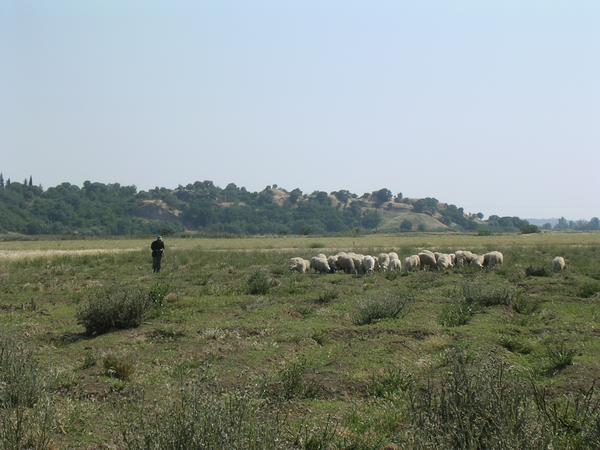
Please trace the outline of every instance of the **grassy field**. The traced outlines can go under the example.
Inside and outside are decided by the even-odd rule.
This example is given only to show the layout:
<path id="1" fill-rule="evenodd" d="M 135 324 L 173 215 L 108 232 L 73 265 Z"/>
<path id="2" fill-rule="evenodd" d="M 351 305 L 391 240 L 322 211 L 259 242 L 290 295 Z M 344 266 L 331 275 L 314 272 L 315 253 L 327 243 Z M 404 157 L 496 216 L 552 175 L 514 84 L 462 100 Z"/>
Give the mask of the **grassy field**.
<path id="1" fill-rule="evenodd" d="M 0 242 L 0 377 L 0 447 L 12 448 L 19 420 L 32 426 L 21 433 L 31 448 L 493 448 L 598 448 L 600 441 L 599 397 L 593 386 L 600 369 L 600 234 L 551 234 L 486 236 L 434 234 L 329 238 L 168 239 L 163 273 L 151 274 L 147 240 L 101 240 Z M 467 268 L 441 272 L 374 274 L 369 276 L 296 274 L 287 272 L 288 258 L 347 250 L 375 254 L 383 250 L 399 252 L 401 258 L 424 248 L 443 251 L 467 249 L 480 253 L 493 249 L 503 251 L 506 263 L 496 271 L 475 271 Z M 154 299 L 139 325 L 90 335 L 77 317 L 88 306 L 112 297 L 126 304 L 124 294 Z M 566 256 L 568 269 L 559 275 L 551 272 L 550 260 L 557 255 Z M 11 400 L 10 390 L 25 394 Z M 179 436 L 179 447 L 168 436 Z"/>

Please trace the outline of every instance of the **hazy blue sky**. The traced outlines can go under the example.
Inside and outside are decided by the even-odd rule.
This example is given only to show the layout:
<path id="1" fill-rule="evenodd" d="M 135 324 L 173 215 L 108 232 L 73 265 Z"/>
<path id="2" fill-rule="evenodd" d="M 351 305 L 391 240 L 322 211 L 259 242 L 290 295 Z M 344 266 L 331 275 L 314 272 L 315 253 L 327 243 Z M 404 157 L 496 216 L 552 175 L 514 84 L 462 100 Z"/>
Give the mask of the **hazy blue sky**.
<path id="1" fill-rule="evenodd" d="M 136 185 L 143 190 L 157 185 L 170 187 L 207 178 L 224 187 L 229 181 L 253 190 L 273 183 L 306 191 L 347 189 L 360 193 L 385 187 L 412 197 L 430 196 L 465 207 L 466 211 L 526 217 L 566 216 L 572 218 L 600 215 L 600 2 L 596 0 L 401 1 L 301 0 L 128 1 L 120 0 L 0 0 L 0 171 L 18 181 L 31 174 L 46 187 L 66 180 L 80 185 L 85 179 Z"/>

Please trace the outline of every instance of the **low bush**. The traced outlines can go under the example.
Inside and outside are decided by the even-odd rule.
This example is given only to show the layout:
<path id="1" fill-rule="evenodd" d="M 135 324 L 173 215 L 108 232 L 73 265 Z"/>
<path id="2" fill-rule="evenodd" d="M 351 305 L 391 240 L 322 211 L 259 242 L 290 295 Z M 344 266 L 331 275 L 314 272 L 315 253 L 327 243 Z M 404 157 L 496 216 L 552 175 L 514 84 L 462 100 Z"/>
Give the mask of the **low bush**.
<path id="1" fill-rule="evenodd" d="M 399 392 L 404 392 L 411 388 L 414 382 L 414 378 L 412 374 L 408 372 L 402 367 L 398 366 L 394 366 L 394 367 L 382 369 L 373 373 L 367 388 L 368 394 L 373 397 L 387 397 Z"/>
<path id="2" fill-rule="evenodd" d="M 547 277 L 551 275 L 551 271 L 547 268 L 543 266 L 535 266 L 529 265 L 529 266 L 525 268 L 525 274 L 526 276 L 535 277 Z"/>
<path id="3" fill-rule="evenodd" d="M 412 298 L 406 297 L 399 295 L 384 295 L 381 297 L 368 299 L 360 303 L 352 317 L 353 324 L 358 325 L 365 325 L 370 324 L 376 321 L 388 318 L 392 319 L 401 317 L 407 314 L 409 307 L 412 303 Z"/>
<path id="4" fill-rule="evenodd" d="M 549 365 L 547 370 L 549 374 L 553 374 L 573 364 L 574 359 L 578 351 L 576 347 L 570 345 L 564 340 L 549 340 L 544 344 L 546 356 L 548 360 Z"/>
<path id="5" fill-rule="evenodd" d="M 538 421 L 534 408 L 535 404 L 527 383 L 522 383 L 510 372 L 510 368 L 504 363 L 493 359 L 475 366 L 470 365 L 464 356 L 457 352 L 454 356 L 450 369 L 438 380 L 430 380 L 426 387 L 413 389 L 408 396 L 408 412 L 407 416 L 411 423 L 407 448 L 449 448 L 462 449 L 547 448 L 549 440 L 542 423 Z"/>
<path id="6" fill-rule="evenodd" d="M 520 314 L 530 314 L 537 310 L 539 306 L 539 302 L 535 300 L 527 298 L 523 295 L 516 295 L 513 299 L 511 305 L 512 310 Z"/>
<path id="7" fill-rule="evenodd" d="M 140 289 L 119 287 L 116 286 L 92 292 L 78 312 L 77 317 L 79 323 L 84 326 L 88 334 L 100 334 L 115 329 L 125 329 L 139 326 L 148 312 L 156 305 L 147 293 Z"/>
<path id="8" fill-rule="evenodd" d="M 105 370 L 105 374 L 111 377 L 119 379 L 125 381 L 129 381 L 135 370 L 134 364 L 129 357 L 116 355 L 111 353 L 107 355 L 103 359 L 103 366 Z"/>
<path id="9" fill-rule="evenodd" d="M 272 282 L 265 272 L 260 270 L 255 272 L 249 277 L 247 281 L 248 293 L 254 295 L 263 295 L 268 293 L 272 285 Z"/>
<path id="10" fill-rule="evenodd" d="M 0 335 L 0 449 L 47 449 L 50 445 L 50 437 L 53 426 L 53 411 L 46 392 L 46 380 L 38 364 L 31 351 L 11 338 Z"/>
<path id="11" fill-rule="evenodd" d="M 220 396 L 203 392 L 186 387 L 175 400 L 165 407 L 150 412 L 142 405 L 134 410 L 134 415 L 122 421 L 122 435 L 125 448 L 132 450 L 226 449 L 275 450 L 290 448 L 290 444 L 287 440 L 286 423 L 284 417 L 266 406 L 263 401 L 258 400 L 246 392 L 235 392 Z"/>
<path id="12" fill-rule="evenodd" d="M 333 290 L 325 290 L 320 293 L 316 301 L 315 302 L 319 304 L 327 304 L 334 300 L 339 296 L 337 292 Z"/>
<path id="13" fill-rule="evenodd" d="M 307 367 L 306 360 L 301 358 L 300 359 L 289 361 L 279 370 L 274 381 L 266 389 L 268 394 L 272 397 L 285 400 L 290 400 L 296 398 L 313 398 L 318 395 L 319 387 L 313 383 L 308 383 L 305 379 L 305 374 Z"/>
<path id="14" fill-rule="evenodd" d="M 166 297 L 170 290 L 170 287 L 168 283 L 161 281 L 159 281 L 150 288 L 148 292 L 148 300 L 152 305 L 163 306 Z"/>
<path id="15" fill-rule="evenodd" d="M 466 302 L 470 304 L 475 304 L 483 307 L 501 305 L 510 306 L 517 295 L 516 291 L 512 288 L 486 285 L 478 283 L 467 283 L 463 285 L 463 295 Z"/>
<path id="16" fill-rule="evenodd" d="M 0 335 L 0 408 L 7 407 L 16 407 L 20 406 L 33 407 L 44 394 L 45 384 L 42 374 L 37 361 L 29 349 L 6 336 Z"/>
<path id="17" fill-rule="evenodd" d="M 521 338 L 514 336 L 510 336 L 506 335 L 501 337 L 499 341 L 500 345 L 508 350 L 513 353 L 528 354 L 532 352 L 532 346 L 528 342 Z"/>
<path id="18" fill-rule="evenodd" d="M 592 281 L 594 282 L 587 282 L 580 286 L 578 290 L 578 296 L 584 298 L 589 298 L 593 297 L 596 293 L 600 292 L 600 282 Z"/>
<path id="19" fill-rule="evenodd" d="M 444 307 L 438 319 L 439 323 L 444 326 L 453 327 L 464 325 L 468 323 L 474 313 L 473 304 L 463 299 L 454 299 Z"/>

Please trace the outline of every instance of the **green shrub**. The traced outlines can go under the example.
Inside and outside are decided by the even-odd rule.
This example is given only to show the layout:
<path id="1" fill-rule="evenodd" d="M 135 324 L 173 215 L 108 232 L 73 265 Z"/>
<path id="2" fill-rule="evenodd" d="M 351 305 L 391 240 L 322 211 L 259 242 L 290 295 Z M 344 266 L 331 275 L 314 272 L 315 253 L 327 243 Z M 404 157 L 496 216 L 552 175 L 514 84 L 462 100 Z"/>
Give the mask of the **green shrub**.
<path id="1" fill-rule="evenodd" d="M 46 392 L 46 380 L 41 369 L 31 351 L 11 338 L 0 335 L 0 448 L 9 450 L 32 449 L 40 450 L 49 448 L 53 421 L 53 411 Z"/>
<path id="2" fill-rule="evenodd" d="M 516 312 L 520 314 L 530 314 L 538 309 L 539 304 L 536 300 L 526 298 L 524 295 L 516 295 L 513 299 L 511 304 L 511 308 Z"/>
<path id="3" fill-rule="evenodd" d="M 313 398 L 318 395 L 319 387 L 313 383 L 308 383 L 305 379 L 305 374 L 307 367 L 306 360 L 302 358 L 289 361 L 278 371 L 274 383 L 267 387 L 269 394 L 273 397 L 288 400 L 296 398 Z"/>
<path id="4" fill-rule="evenodd" d="M 474 309 L 472 304 L 464 299 L 454 299 L 444 307 L 438 319 L 439 323 L 444 326 L 453 327 L 464 325 L 468 323 L 474 313 Z"/>
<path id="5" fill-rule="evenodd" d="M 284 416 L 245 392 L 235 392 L 220 396 L 203 392 L 186 387 L 177 398 L 165 407 L 150 411 L 142 404 L 132 417 L 126 417 L 122 422 L 122 432 L 125 448 L 134 450 L 224 449 L 275 450 L 290 448 L 290 444 L 287 440 L 286 422 Z"/>
<path id="6" fill-rule="evenodd" d="M 99 334 L 107 332 L 114 329 L 125 329 L 139 326 L 142 322 L 145 316 L 154 305 L 149 299 L 148 294 L 140 289 L 116 287 L 98 290 L 89 295 L 88 299 L 78 312 L 77 317 L 79 323 L 84 326 L 88 334 Z"/>
<path id="7" fill-rule="evenodd" d="M 259 270 L 253 273 L 248 279 L 247 283 L 248 289 L 248 293 L 254 295 L 263 295 L 268 293 L 271 287 L 272 283 L 271 281 L 265 272 Z"/>
<path id="8" fill-rule="evenodd" d="M 170 287 L 167 283 L 162 281 L 158 281 L 149 289 L 148 294 L 148 300 L 151 305 L 163 306 L 165 298 L 170 291 Z"/>
<path id="9" fill-rule="evenodd" d="M 411 298 L 405 297 L 398 295 L 392 295 L 388 294 L 378 298 L 371 298 L 364 301 L 359 304 L 352 317 L 353 324 L 358 325 L 366 325 L 382 319 L 391 318 L 391 319 L 398 318 L 407 314 L 409 307 L 412 302 Z"/>
<path id="10" fill-rule="evenodd" d="M 478 283 L 467 283 L 463 285 L 463 294 L 464 298 L 467 303 L 484 307 L 491 306 L 502 305 L 510 306 L 515 298 L 517 293 L 514 289 L 506 287 L 501 287 L 486 285 Z"/>
<path id="11" fill-rule="evenodd" d="M 595 282 L 587 282 L 585 283 L 581 286 L 580 287 L 578 291 L 578 296 L 584 298 L 589 298 L 593 297 L 596 293 L 600 292 L 600 283 L 593 281 Z"/>
<path id="12" fill-rule="evenodd" d="M 27 348 L 8 337 L 0 335 L 0 408 L 7 407 L 16 407 L 20 406 L 33 407 L 44 393 L 45 387 L 45 381 L 42 376 L 41 370 L 31 351 Z"/>
<path id="13" fill-rule="evenodd" d="M 426 387 L 413 389 L 408 396 L 408 417 L 410 424 L 406 448 L 482 449 L 527 448 L 546 449 L 550 439 L 543 424 L 535 413 L 535 404 L 528 385 L 512 375 L 508 366 L 504 363 L 493 359 L 474 366 L 470 365 L 464 356 L 457 352 L 452 359 L 452 367 L 438 380 L 430 380 Z"/>
<path id="14" fill-rule="evenodd" d="M 545 348 L 545 352 L 549 362 L 548 371 L 549 374 L 553 374 L 573 364 L 574 357 L 576 356 L 578 350 L 574 347 L 569 345 L 565 340 L 549 340 L 544 344 Z"/>
<path id="15" fill-rule="evenodd" d="M 551 273 L 549 269 L 543 266 L 535 266 L 529 265 L 529 266 L 525 268 L 525 274 L 526 276 L 535 277 L 547 277 L 551 275 Z"/>
<path id="16" fill-rule="evenodd" d="M 332 290 L 325 290 L 320 293 L 316 301 L 314 302 L 321 304 L 328 304 L 332 301 L 336 299 L 339 295 L 336 291 Z"/>
<path id="17" fill-rule="evenodd" d="M 111 377 L 119 379 L 124 381 L 128 381 L 134 373 L 135 369 L 133 363 L 129 357 L 116 355 L 111 353 L 107 355 L 103 358 L 103 366 L 105 370 L 105 374 Z"/>
<path id="18" fill-rule="evenodd" d="M 505 335 L 500 338 L 499 343 L 505 348 L 511 352 L 516 353 L 524 354 L 528 354 L 532 352 L 532 348 L 530 344 L 526 341 L 518 337 Z"/>
<path id="19" fill-rule="evenodd" d="M 385 397 L 400 392 L 404 392 L 411 388 L 414 382 L 413 375 L 400 366 L 395 366 L 390 368 L 386 368 L 372 373 L 371 379 L 367 388 L 368 394 L 373 397 Z"/>

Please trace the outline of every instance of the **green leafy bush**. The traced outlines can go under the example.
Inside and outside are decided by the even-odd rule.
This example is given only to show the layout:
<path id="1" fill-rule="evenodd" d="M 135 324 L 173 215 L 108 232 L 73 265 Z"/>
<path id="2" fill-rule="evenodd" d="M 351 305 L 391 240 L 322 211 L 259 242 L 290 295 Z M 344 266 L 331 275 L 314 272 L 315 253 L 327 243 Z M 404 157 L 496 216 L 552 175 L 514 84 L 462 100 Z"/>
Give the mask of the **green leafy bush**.
<path id="1" fill-rule="evenodd" d="M 137 327 L 141 324 L 145 316 L 155 304 L 151 302 L 147 293 L 139 289 L 114 286 L 110 288 L 98 290 L 91 293 L 87 300 L 77 313 L 78 322 L 85 327 L 87 334 L 100 334 L 115 329 L 124 329 Z"/>
<path id="2" fill-rule="evenodd" d="M 551 275 L 551 273 L 549 269 L 543 266 L 537 266 L 529 265 L 529 266 L 525 268 L 525 272 L 526 276 L 541 277 L 546 277 Z"/>
<path id="3" fill-rule="evenodd" d="M 467 283 L 463 285 L 463 294 L 464 298 L 467 303 L 484 307 L 488 306 L 503 305 L 510 306 L 515 298 L 517 294 L 515 289 L 507 287 L 492 286 L 479 283 Z"/>
<path id="4" fill-rule="evenodd" d="M 134 364 L 129 357 L 116 355 L 117 354 L 109 353 L 103 359 L 103 365 L 106 375 L 125 381 L 129 381 L 135 370 Z"/>
<path id="5" fill-rule="evenodd" d="M 265 272 L 260 270 L 253 273 L 248 279 L 247 283 L 248 289 L 248 293 L 254 295 L 263 295 L 268 293 L 272 285 L 272 282 Z"/>
<path id="6" fill-rule="evenodd" d="M 285 418 L 246 392 L 235 392 L 220 396 L 185 387 L 177 399 L 164 407 L 150 411 L 142 404 L 132 417 L 128 417 L 122 421 L 122 431 L 125 448 L 133 450 L 224 449 L 275 450 L 291 448 L 286 438 L 287 434 Z"/>
<path id="7" fill-rule="evenodd" d="M 464 325 L 468 323 L 474 313 L 473 304 L 464 299 L 454 299 L 443 308 L 438 320 L 441 325 L 449 327 L 454 327 Z"/>
<path id="8" fill-rule="evenodd" d="M 545 351 L 549 362 L 548 373 L 553 374 L 573 364 L 573 360 L 577 353 L 577 349 L 573 346 L 571 346 L 564 340 L 550 340 L 545 343 Z"/>
<path id="9" fill-rule="evenodd" d="M 391 319 L 398 318 L 407 314 L 410 304 L 412 304 L 412 298 L 389 294 L 381 297 L 367 299 L 359 304 L 352 317 L 352 322 L 356 325 L 366 325 L 382 319 L 391 318 Z"/>

